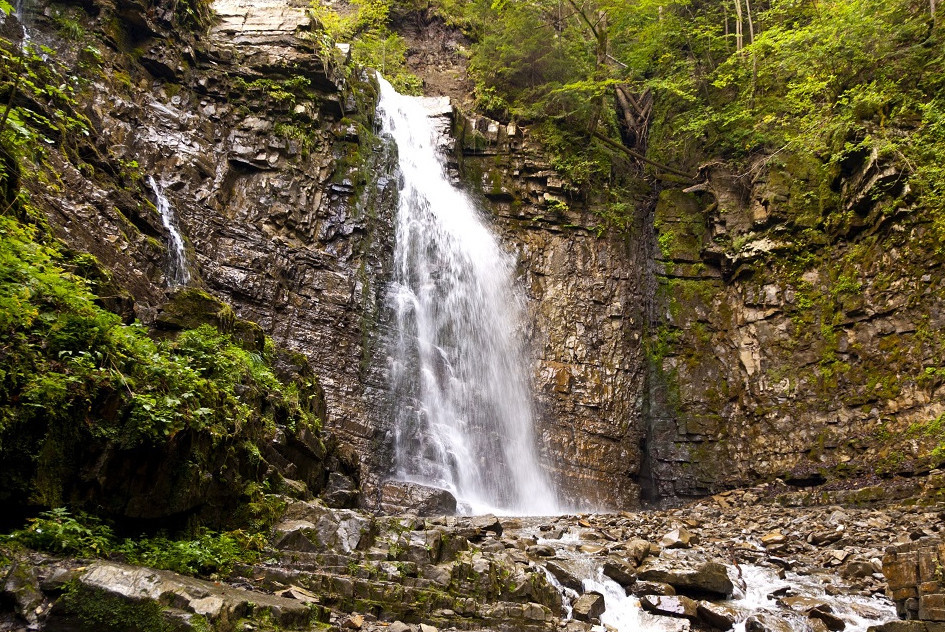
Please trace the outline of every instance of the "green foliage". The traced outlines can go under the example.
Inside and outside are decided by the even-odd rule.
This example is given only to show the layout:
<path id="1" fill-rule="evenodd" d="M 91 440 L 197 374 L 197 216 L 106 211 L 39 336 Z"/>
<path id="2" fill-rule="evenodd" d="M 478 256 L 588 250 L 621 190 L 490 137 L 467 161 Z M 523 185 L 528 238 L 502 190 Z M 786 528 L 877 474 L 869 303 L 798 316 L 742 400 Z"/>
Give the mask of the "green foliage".
<path id="1" fill-rule="evenodd" d="M 150 538 L 143 537 L 137 540 L 125 540 L 115 551 L 124 554 L 131 563 L 198 576 L 225 576 L 232 572 L 236 564 L 249 564 L 258 560 L 266 546 L 266 540 L 263 534 L 249 534 L 241 530 L 219 533 L 202 529 L 196 536 L 188 539 L 171 539 L 161 536 Z"/>
<path id="2" fill-rule="evenodd" d="M 242 77 L 235 77 L 232 82 L 233 88 L 241 92 L 247 92 L 261 96 L 273 104 L 288 108 L 311 96 L 311 80 L 304 76 L 299 75 L 284 79 L 261 78 L 249 81 Z"/>
<path id="3" fill-rule="evenodd" d="M 693 0 L 595 0 L 579 3 L 555 0 L 502 1 L 460 0 L 436 5 L 453 14 L 474 39 L 469 68 L 476 85 L 477 106 L 493 117 L 540 123 L 541 137 L 566 172 L 574 172 L 600 185 L 614 186 L 614 173 L 622 168 L 610 149 L 589 153 L 591 131 L 623 143 L 615 85 L 636 96 L 650 90 L 656 100 L 646 151 L 649 158 L 691 174 L 699 163 L 720 158 L 745 170 L 768 167 L 758 156 L 801 156 L 811 168 L 807 200 L 791 199 L 807 228 L 841 233 L 852 219 L 831 187 L 838 176 L 869 154 L 900 169 L 903 177 L 878 190 L 872 201 L 883 214 L 912 201 L 928 214 L 938 236 L 945 237 L 945 58 L 941 27 L 932 28 L 928 4 L 907 0 L 824 0 L 815 4 L 793 0 L 767 0 L 752 4 L 754 36 L 744 21 L 744 47 L 737 51 L 732 4 Z"/>
<path id="4" fill-rule="evenodd" d="M 408 70 L 406 62 L 407 45 L 403 38 L 389 29 L 391 13 L 394 3 L 390 0 L 352 0 L 356 10 L 349 15 L 342 16 L 318 0 L 314 0 L 311 10 L 315 18 L 320 22 L 329 37 L 324 41 L 318 41 L 323 48 L 332 49 L 336 42 L 350 42 L 352 61 L 359 66 L 373 68 L 385 76 L 398 91 L 405 94 L 421 94 L 422 81 Z"/>
<path id="5" fill-rule="evenodd" d="M 5 352 L 0 357 L 0 451 L 7 468 L 26 476 L 42 463 L 53 464 L 64 458 L 69 445 L 79 440 L 108 443 L 119 449 L 161 445 L 183 432 L 205 433 L 215 442 L 229 440 L 249 427 L 274 428 L 274 423 L 319 425 L 296 384 L 284 384 L 274 375 L 268 356 L 244 349 L 229 336 L 208 325 L 184 332 L 175 340 L 155 342 L 139 324 L 124 324 L 118 316 L 99 307 L 87 281 L 68 270 L 77 268 L 37 227 L 0 215 L 0 342 Z M 60 501 L 58 485 L 45 486 L 34 481 L 30 491 L 35 501 L 55 506 Z M 24 494 L 27 490 L 10 488 L 4 494 Z"/>
<path id="6" fill-rule="evenodd" d="M 170 538 L 164 535 L 117 541 L 111 528 L 97 517 L 81 512 L 74 515 L 65 508 L 61 507 L 43 513 L 29 521 L 29 525 L 6 536 L 8 542 L 55 554 L 89 557 L 122 557 L 131 563 L 196 576 L 224 576 L 230 573 L 236 565 L 256 562 L 265 550 L 267 542 L 264 533 L 249 533 L 239 530 L 220 533 L 204 529 L 183 538 Z"/>
<path id="7" fill-rule="evenodd" d="M 61 599 L 61 605 L 67 611 L 75 614 L 85 627 L 106 632 L 124 632 L 129 629 L 141 632 L 168 632 L 173 629 L 163 615 L 163 607 L 155 600 L 131 600 L 97 591 L 78 582 L 74 581 L 68 585 Z"/>
<path id="8" fill-rule="evenodd" d="M 73 516 L 64 508 L 60 507 L 43 513 L 29 521 L 29 525 L 25 528 L 14 532 L 7 536 L 9 540 L 28 547 L 61 555 L 88 556 L 101 556 L 107 553 L 114 547 L 114 537 L 111 529 L 96 517 L 82 513 Z"/>

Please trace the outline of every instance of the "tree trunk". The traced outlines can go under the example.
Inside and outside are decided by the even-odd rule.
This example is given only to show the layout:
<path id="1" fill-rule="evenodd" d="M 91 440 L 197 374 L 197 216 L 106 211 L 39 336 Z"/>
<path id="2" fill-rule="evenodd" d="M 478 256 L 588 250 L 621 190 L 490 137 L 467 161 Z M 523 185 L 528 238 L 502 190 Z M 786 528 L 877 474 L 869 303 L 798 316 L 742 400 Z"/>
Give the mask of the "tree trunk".
<path id="1" fill-rule="evenodd" d="M 749 0 L 745 0 L 745 6 L 746 10 L 749 29 L 750 40 L 749 43 L 753 43 L 755 38 L 755 32 L 754 32 L 752 16 Z"/>
<path id="2" fill-rule="evenodd" d="M 730 34 L 729 23 L 729 19 L 727 13 L 727 5 L 723 4 L 724 31 L 724 40 L 726 44 L 726 51 L 728 51 L 729 38 Z"/>
<path id="3" fill-rule="evenodd" d="M 741 4 L 741 0 L 735 0 L 736 22 L 735 21 L 736 44 L 736 50 L 741 51 L 743 47 L 743 29 L 742 24 L 743 16 Z"/>

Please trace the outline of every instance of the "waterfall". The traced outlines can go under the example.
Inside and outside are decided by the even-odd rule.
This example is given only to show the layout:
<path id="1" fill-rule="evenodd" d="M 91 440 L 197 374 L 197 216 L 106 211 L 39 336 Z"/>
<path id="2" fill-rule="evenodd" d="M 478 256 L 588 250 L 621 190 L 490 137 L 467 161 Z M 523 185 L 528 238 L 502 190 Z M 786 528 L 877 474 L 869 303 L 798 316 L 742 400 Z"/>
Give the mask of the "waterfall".
<path id="1" fill-rule="evenodd" d="M 187 285 L 191 278 L 188 266 L 183 238 L 177 226 L 173 210 L 164 192 L 163 187 L 150 175 L 147 181 L 155 196 L 155 204 L 161 216 L 163 225 L 169 235 L 167 279 L 169 288 Z"/>
<path id="2" fill-rule="evenodd" d="M 24 52 L 31 41 L 31 37 L 26 19 L 26 8 L 24 5 L 24 0 L 17 0 L 14 4 L 14 17 L 16 18 L 20 25 L 22 32 L 21 50 Z M 42 58 L 45 60 L 45 53 Z"/>
<path id="3" fill-rule="evenodd" d="M 438 133 L 424 106 L 424 99 L 400 95 L 380 76 L 379 112 L 383 133 L 392 136 L 398 146 L 400 187 L 393 278 L 388 300 L 395 319 L 390 363 L 395 431 L 395 477 L 450 490 L 466 511 L 530 514 L 558 513 L 557 495 L 539 463 L 533 432 L 533 408 L 527 359 L 520 330 L 523 300 L 513 285 L 513 259 L 500 247 L 471 198 L 449 182 L 442 158 L 436 152 Z"/>

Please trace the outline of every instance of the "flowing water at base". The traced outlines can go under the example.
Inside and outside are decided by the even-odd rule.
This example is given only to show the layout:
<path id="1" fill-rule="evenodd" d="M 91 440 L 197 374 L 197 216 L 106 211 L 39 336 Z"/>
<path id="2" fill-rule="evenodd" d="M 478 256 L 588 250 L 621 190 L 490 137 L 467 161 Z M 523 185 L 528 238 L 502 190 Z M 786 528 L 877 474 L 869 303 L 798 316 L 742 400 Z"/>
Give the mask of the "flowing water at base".
<path id="1" fill-rule="evenodd" d="M 393 280 L 388 298 L 396 321 L 390 363 L 395 422 L 396 478 L 449 489 L 468 513 L 556 514 L 561 511 L 552 486 L 539 461 L 533 430 L 534 417 L 527 356 L 521 339 L 523 300 L 513 284 L 514 261 L 498 243 L 472 199 L 449 181 L 443 160 L 437 153 L 438 132 L 423 98 L 401 96 L 380 76 L 381 91 L 378 109 L 384 134 L 392 136 L 398 146 L 400 187 Z"/>

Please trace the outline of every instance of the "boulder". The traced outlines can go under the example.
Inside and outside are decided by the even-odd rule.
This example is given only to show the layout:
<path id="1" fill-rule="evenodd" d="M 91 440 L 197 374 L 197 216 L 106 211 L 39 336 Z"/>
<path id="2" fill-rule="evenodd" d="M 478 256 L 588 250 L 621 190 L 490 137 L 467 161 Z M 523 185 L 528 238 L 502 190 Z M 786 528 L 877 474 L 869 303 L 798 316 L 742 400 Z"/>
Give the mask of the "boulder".
<path id="1" fill-rule="evenodd" d="M 750 616 L 746 619 L 745 626 L 746 632 L 793 632 L 793 629 L 788 622 L 778 617 L 767 614 L 756 614 Z"/>
<path id="2" fill-rule="evenodd" d="M 825 609 L 814 609 L 808 612 L 808 616 L 812 619 L 818 620 L 824 623 L 827 629 L 833 632 L 839 632 L 845 629 L 846 625 L 844 621 L 839 617 L 830 612 Z"/>
<path id="3" fill-rule="evenodd" d="M 639 539 L 633 539 L 626 543 L 625 547 L 626 551 L 627 561 L 635 566 L 639 566 L 651 553 L 651 543 L 645 540 Z"/>
<path id="4" fill-rule="evenodd" d="M 614 558 L 610 558 L 604 564 L 603 569 L 603 573 L 619 584 L 625 589 L 633 584 L 636 580 L 637 576 L 635 567 L 620 559 Z"/>
<path id="5" fill-rule="evenodd" d="M 641 580 L 638 579 L 630 588 L 631 592 L 636 596 L 641 597 L 644 595 L 675 595 L 677 591 L 670 585 L 665 583 Z"/>
<path id="6" fill-rule="evenodd" d="M 698 603 L 688 597 L 677 595 L 670 596 L 662 595 L 646 595 L 640 598 L 641 607 L 646 611 L 654 614 L 666 616 L 686 618 L 692 620 L 698 619 Z"/>
<path id="7" fill-rule="evenodd" d="M 35 624 L 37 620 L 37 612 L 41 610 L 44 600 L 44 596 L 39 587 L 39 580 L 36 569 L 24 564 L 12 564 L 2 584 L 3 589 L 1 594 L 14 603 L 17 614 L 31 625 Z"/>
<path id="8" fill-rule="evenodd" d="M 725 605 L 703 601 L 698 603 L 697 612 L 700 621 L 713 628 L 720 630 L 728 630 L 733 627 L 738 618 L 738 611 Z"/>
<path id="9" fill-rule="evenodd" d="M 945 623 L 937 622 L 930 622 L 914 620 L 894 620 L 880 625 L 868 627 L 867 632 L 945 632 Z"/>
<path id="10" fill-rule="evenodd" d="M 545 565 L 547 569 L 562 585 L 579 593 L 583 592 L 583 577 L 573 567 L 567 560 L 548 560 Z"/>
<path id="11" fill-rule="evenodd" d="M 664 535 L 660 542 L 661 546 L 666 549 L 685 548 L 689 548 L 692 544 L 693 535 L 687 529 L 680 527 Z"/>
<path id="12" fill-rule="evenodd" d="M 583 595 L 573 602 L 572 609 L 573 616 L 576 620 L 589 622 L 600 617 L 605 610 L 605 603 L 604 598 L 601 594 L 594 592 L 590 592 Z"/>
<path id="13" fill-rule="evenodd" d="M 704 562 L 694 569 L 676 569 L 671 566 L 664 564 L 665 560 L 661 560 L 659 565 L 639 569 L 637 577 L 640 580 L 664 583 L 672 586 L 677 593 L 698 597 L 718 597 L 725 598 L 730 597 L 735 587 L 728 575 L 726 566 L 717 562 Z"/>
<path id="14" fill-rule="evenodd" d="M 390 515 L 405 513 L 413 513 L 422 516 L 452 515 L 456 513 L 456 498 L 447 490 L 415 483 L 398 481 L 386 481 L 379 490 L 380 497 L 379 504 L 382 513 Z"/>
<path id="15" fill-rule="evenodd" d="M 322 497 L 328 506 L 342 508 L 352 508 L 357 505 L 359 494 L 358 486 L 352 478 L 339 472 L 330 472 L 326 488 L 322 494 Z"/>
<path id="16" fill-rule="evenodd" d="M 526 547 L 526 551 L 527 555 L 533 557 L 553 557 L 556 553 L 555 549 L 551 546 L 546 544 L 537 544 Z"/>
<path id="17" fill-rule="evenodd" d="M 68 622 L 74 619 L 82 620 L 100 613 L 88 613 L 87 608 L 103 608 L 102 603 L 109 603 L 120 609 L 122 604 L 154 604 L 150 610 L 147 605 L 142 612 L 149 612 L 159 618 L 163 609 L 169 608 L 182 614 L 188 613 L 203 616 L 213 629 L 240 619 L 265 619 L 279 627 L 290 628 L 307 627 L 311 622 L 314 611 L 302 601 L 234 587 L 227 585 L 183 576 L 176 573 L 110 562 L 96 562 L 77 578 L 77 586 L 70 594 L 70 598 L 58 600 L 55 610 L 55 622 L 50 621 L 47 629 L 70 629 Z"/>
<path id="18" fill-rule="evenodd" d="M 296 502 L 289 506 L 283 516 L 283 520 L 273 528 L 275 546 L 280 549 L 307 552 L 349 552 L 364 548 L 370 544 L 373 528 L 372 521 L 363 514 L 348 510 L 332 510 L 314 502 Z"/>

